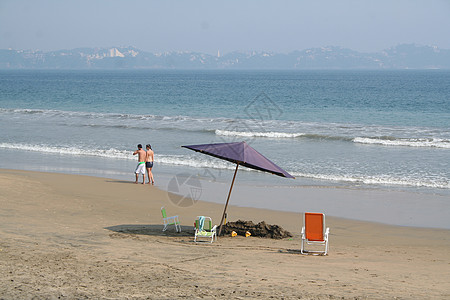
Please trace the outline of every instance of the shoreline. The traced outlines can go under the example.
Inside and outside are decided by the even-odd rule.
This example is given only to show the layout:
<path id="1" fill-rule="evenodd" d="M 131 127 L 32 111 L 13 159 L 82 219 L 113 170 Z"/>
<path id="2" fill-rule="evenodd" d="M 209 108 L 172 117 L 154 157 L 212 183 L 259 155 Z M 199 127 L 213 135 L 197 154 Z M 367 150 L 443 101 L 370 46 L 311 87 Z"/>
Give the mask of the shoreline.
<path id="1" fill-rule="evenodd" d="M 329 216 L 346 219 L 378 223 L 387 225 L 423 228 L 450 229 L 450 220 L 447 215 L 450 210 L 450 196 L 440 194 L 378 188 L 356 187 L 333 185 L 320 185 L 268 186 L 264 184 L 260 185 L 239 181 L 239 174 L 230 199 L 230 205 L 238 207 L 266 209 L 283 212 L 292 212 L 317 211 L 322 212 Z M 198 173 L 188 173 L 168 174 L 163 172 L 157 175 L 157 187 L 166 193 L 171 192 L 197 200 L 224 205 L 227 196 L 231 179 L 222 173 L 218 180 L 205 177 Z M 185 181 L 191 175 L 200 191 L 200 196 L 192 194 L 189 190 L 190 186 L 173 186 L 174 177 L 181 176 L 177 181 Z M 91 177 L 115 180 L 134 181 L 131 175 L 125 176 L 109 177 L 105 174 L 80 175 L 54 171 L 49 173 Z M 5 170 L 28 172 L 43 172 L 37 171 L 0 168 L 0 171 Z"/>
<path id="2" fill-rule="evenodd" d="M 220 221 L 223 204 L 200 201 L 189 207 L 174 206 L 167 193 L 153 186 L 137 184 L 127 181 L 85 176 L 0 169 L 0 272 L 5 275 L 0 278 L 0 293 L 3 299 L 31 298 L 164 299 L 184 298 L 235 299 L 249 298 L 322 299 L 425 299 L 447 299 L 450 295 L 450 288 L 447 283 L 450 261 L 450 230 L 396 226 L 337 218 L 327 215 L 326 224 L 330 229 L 330 250 L 328 256 L 299 255 L 302 215 L 297 212 L 285 212 L 229 205 L 229 221 L 240 219 L 279 225 L 294 234 L 294 238 L 278 240 L 250 237 L 222 237 L 212 244 L 198 244 L 193 242 L 192 222 L 198 214 L 210 216 L 215 224 Z M 183 233 L 175 233 L 173 227 L 163 233 L 160 206 L 165 206 L 169 215 L 179 214 Z"/>

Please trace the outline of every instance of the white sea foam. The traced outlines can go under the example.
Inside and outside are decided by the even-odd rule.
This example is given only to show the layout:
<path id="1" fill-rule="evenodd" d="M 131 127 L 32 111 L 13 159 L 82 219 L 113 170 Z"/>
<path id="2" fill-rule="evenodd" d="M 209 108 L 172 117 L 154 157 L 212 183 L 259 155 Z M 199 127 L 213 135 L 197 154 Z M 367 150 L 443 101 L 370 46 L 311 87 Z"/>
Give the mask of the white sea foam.
<path id="1" fill-rule="evenodd" d="M 106 150 L 100 149 L 86 149 L 71 147 L 59 147 L 44 145 L 18 144 L 5 143 L 0 143 L 0 148 L 15 150 L 20 150 L 45 153 L 50 154 L 80 156 L 91 156 L 115 159 L 120 159 L 135 160 L 136 158 L 131 151 L 127 150 L 110 149 Z M 187 155 L 173 155 L 155 154 L 155 162 L 163 164 L 184 166 L 200 168 L 204 168 L 227 169 L 234 170 L 234 165 L 230 163 L 221 160 L 205 157 L 198 158 Z"/>
<path id="2" fill-rule="evenodd" d="M 113 149 L 109 149 L 105 150 L 101 149 L 86 149 L 71 147 L 58 147 L 46 145 L 17 144 L 11 143 L 0 143 L 0 148 L 16 150 L 20 150 L 38 152 L 44 153 L 65 155 L 84 156 L 92 156 L 109 158 L 120 159 L 133 159 L 132 152 L 128 151 Z"/>
<path id="3" fill-rule="evenodd" d="M 155 155 L 155 161 L 162 164 L 173 165 L 185 166 L 199 168 L 205 168 L 224 169 L 235 170 L 235 165 L 222 160 L 210 158 L 203 156 L 201 158 L 197 158 L 189 156 L 179 155 Z"/>
<path id="4" fill-rule="evenodd" d="M 450 149 L 450 142 L 449 140 L 433 138 L 426 139 L 422 138 L 410 139 L 392 139 L 374 138 L 370 138 L 358 137 L 353 139 L 353 142 L 357 143 L 378 145 L 391 146 L 396 146 L 419 147 L 428 147 L 443 148 Z"/>
<path id="5" fill-rule="evenodd" d="M 215 130 L 215 134 L 217 135 L 226 136 L 230 136 L 251 137 L 255 137 L 276 138 L 293 138 L 300 137 L 304 135 L 303 133 L 295 133 L 273 132 L 251 132 L 239 131 L 219 130 Z"/>
<path id="6" fill-rule="evenodd" d="M 412 187 L 441 188 L 439 189 L 450 189 L 450 181 L 444 179 L 440 180 L 412 179 L 414 178 L 396 178 L 388 175 L 382 176 L 376 177 L 378 176 L 358 176 L 336 175 L 315 174 L 309 173 L 299 173 L 293 172 L 292 175 L 296 177 L 300 177 L 323 180 L 327 181 L 342 182 L 346 182 L 358 184 L 377 185 L 399 186 Z"/>

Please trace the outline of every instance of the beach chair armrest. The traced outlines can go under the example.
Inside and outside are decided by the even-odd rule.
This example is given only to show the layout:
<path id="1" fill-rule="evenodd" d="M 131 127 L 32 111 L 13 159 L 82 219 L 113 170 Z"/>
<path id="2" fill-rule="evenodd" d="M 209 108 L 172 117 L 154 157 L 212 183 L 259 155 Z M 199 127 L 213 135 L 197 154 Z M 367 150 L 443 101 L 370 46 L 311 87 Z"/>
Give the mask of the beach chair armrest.
<path id="1" fill-rule="evenodd" d="M 305 235 L 305 226 L 303 226 L 301 232 L 302 237 L 306 236 Z"/>
<path id="2" fill-rule="evenodd" d="M 324 236 L 325 240 L 328 239 L 329 232 L 329 228 L 327 226 L 325 233 L 325 238 Z"/>
<path id="3" fill-rule="evenodd" d="M 218 226 L 217 225 L 213 225 L 215 226 L 211 229 L 211 232 L 215 232 Z"/>

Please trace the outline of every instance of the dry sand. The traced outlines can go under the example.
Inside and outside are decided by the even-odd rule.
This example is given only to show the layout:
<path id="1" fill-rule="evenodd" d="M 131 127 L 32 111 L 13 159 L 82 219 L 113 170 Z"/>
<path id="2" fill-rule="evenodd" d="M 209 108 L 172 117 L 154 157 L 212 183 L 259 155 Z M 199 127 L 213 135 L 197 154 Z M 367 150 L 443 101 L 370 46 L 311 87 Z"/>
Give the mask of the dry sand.
<path id="1" fill-rule="evenodd" d="M 170 202 L 166 192 L 151 186 L 122 181 L 82 176 L 6 170 L 0 170 L 0 299 L 120 299 L 229 298 L 342 299 L 450 299 L 450 230 L 399 227 L 327 217 L 327 224 L 331 230 L 329 256 L 308 256 L 299 254 L 302 219 L 301 214 L 235 207 L 229 207 L 229 221 L 242 219 L 279 225 L 295 234 L 294 239 L 276 240 L 248 237 L 224 237 L 212 244 L 197 244 L 193 242 L 192 224 L 197 215 L 209 215 L 218 224 L 223 206 L 213 203 L 199 202 L 188 208 L 177 207 Z M 178 235 L 171 227 L 166 233 L 162 232 L 160 209 L 164 204 L 169 214 L 179 214 L 184 231 Z"/>

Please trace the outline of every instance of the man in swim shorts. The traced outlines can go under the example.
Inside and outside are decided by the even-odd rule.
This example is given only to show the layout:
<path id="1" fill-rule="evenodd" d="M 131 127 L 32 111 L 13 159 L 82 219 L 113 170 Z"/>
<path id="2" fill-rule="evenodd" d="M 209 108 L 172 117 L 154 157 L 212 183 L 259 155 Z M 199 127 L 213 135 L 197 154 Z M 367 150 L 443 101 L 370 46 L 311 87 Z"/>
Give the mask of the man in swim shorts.
<path id="1" fill-rule="evenodd" d="M 142 184 L 145 184 L 145 168 L 146 156 L 147 152 L 142 149 L 142 145 L 140 144 L 137 145 L 138 149 L 132 154 L 134 155 L 138 155 L 138 164 L 135 170 L 136 179 L 135 183 L 138 184 L 139 174 L 142 174 L 143 178 L 143 180 Z"/>
<path id="2" fill-rule="evenodd" d="M 154 153 L 150 144 L 147 144 L 146 147 L 147 150 L 146 155 L 146 168 L 147 168 L 149 184 L 152 183 L 150 184 L 154 185 L 154 180 L 152 172 L 152 170 L 154 159 Z"/>

